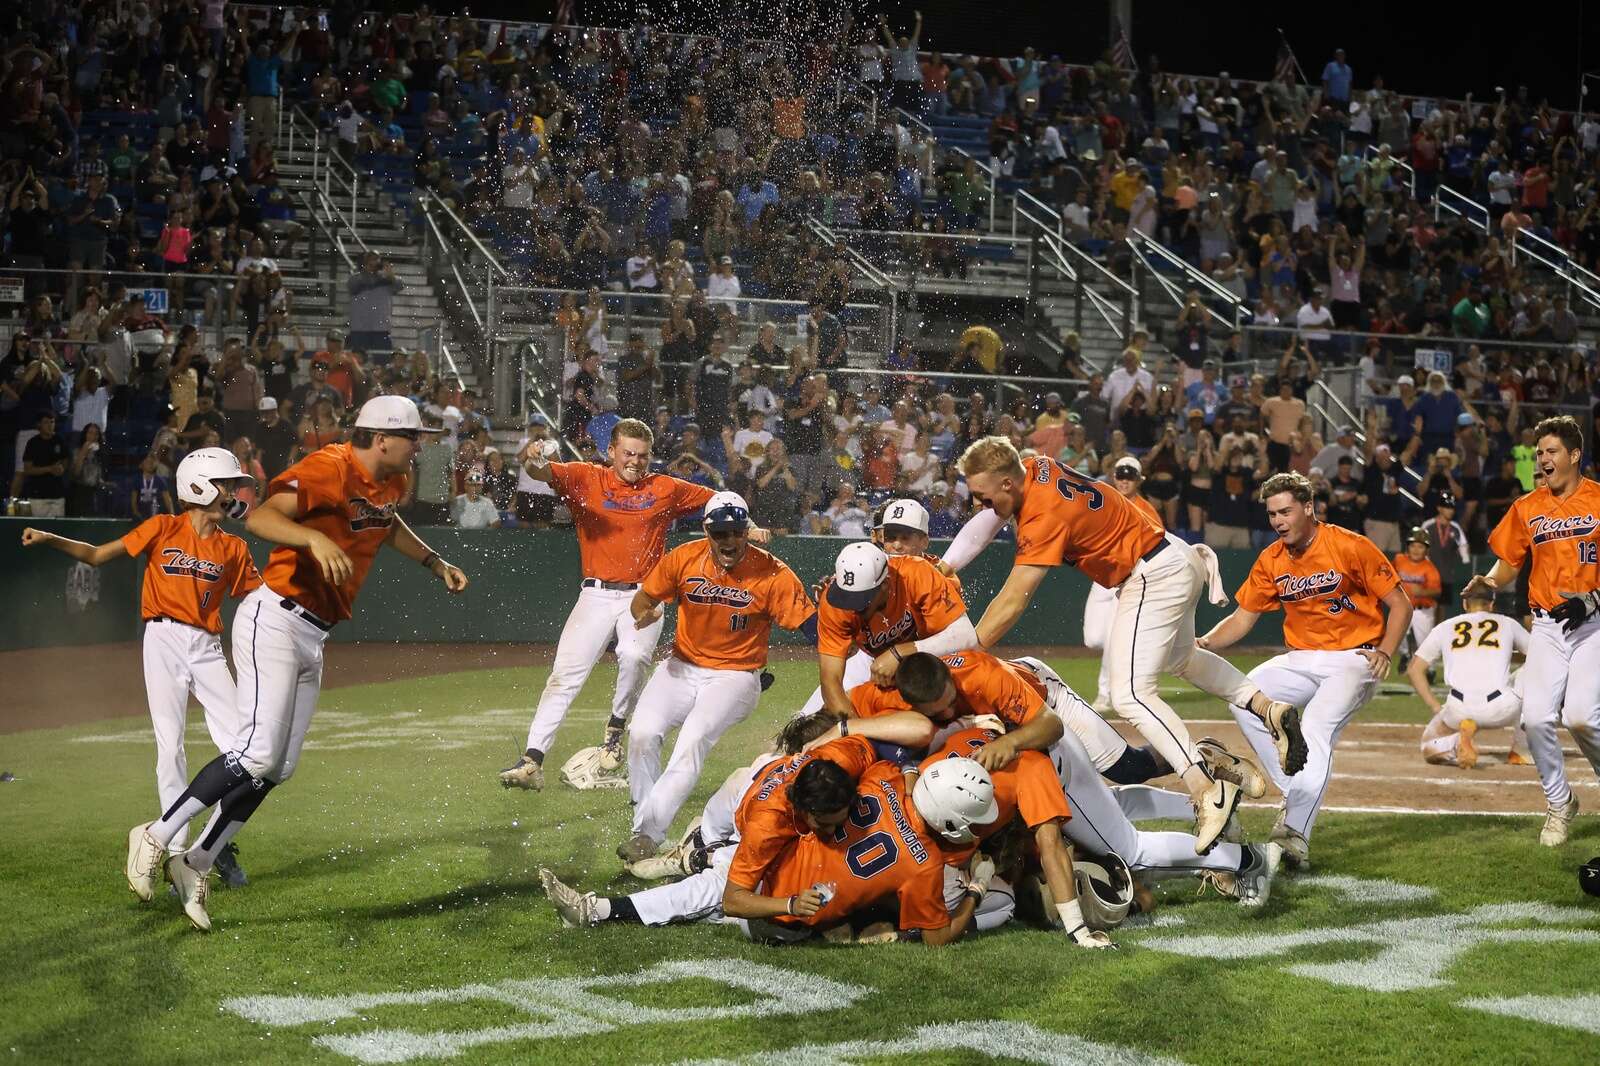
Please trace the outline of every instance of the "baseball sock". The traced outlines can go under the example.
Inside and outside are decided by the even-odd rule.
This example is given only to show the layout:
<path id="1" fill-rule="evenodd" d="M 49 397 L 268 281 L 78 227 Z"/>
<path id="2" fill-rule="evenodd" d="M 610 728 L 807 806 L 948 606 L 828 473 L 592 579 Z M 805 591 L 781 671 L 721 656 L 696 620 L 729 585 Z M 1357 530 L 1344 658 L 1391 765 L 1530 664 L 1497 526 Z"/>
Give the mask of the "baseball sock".
<path id="1" fill-rule="evenodd" d="M 192 818 L 221 801 L 232 792 L 252 780 L 235 755 L 229 753 L 216 757 L 196 775 L 186 790 L 149 830 L 150 835 L 165 848 L 184 828 Z"/>
<path id="2" fill-rule="evenodd" d="M 250 787 L 237 788 L 219 804 L 198 840 L 186 854 L 186 860 L 193 869 L 203 872 L 212 868 L 217 856 L 255 811 L 276 783 L 263 778 Z"/>
<path id="3" fill-rule="evenodd" d="M 630 897 L 610 897 L 597 899 L 596 916 L 601 921 L 615 921 L 642 924 L 642 920 Z"/>
<path id="4" fill-rule="evenodd" d="M 531 759 L 541 767 L 545 756 L 544 752 L 538 749 L 530 747 L 526 749 L 525 756 Z"/>
<path id="5" fill-rule="evenodd" d="M 1450 733 L 1445 736 L 1421 742 L 1422 753 L 1429 759 L 1442 759 L 1451 763 L 1455 762 L 1459 733 Z"/>
<path id="6" fill-rule="evenodd" d="M 607 725 L 607 729 L 614 729 L 621 730 L 626 726 L 627 720 L 623 717 L 612 715 L 608 720 Z"/>

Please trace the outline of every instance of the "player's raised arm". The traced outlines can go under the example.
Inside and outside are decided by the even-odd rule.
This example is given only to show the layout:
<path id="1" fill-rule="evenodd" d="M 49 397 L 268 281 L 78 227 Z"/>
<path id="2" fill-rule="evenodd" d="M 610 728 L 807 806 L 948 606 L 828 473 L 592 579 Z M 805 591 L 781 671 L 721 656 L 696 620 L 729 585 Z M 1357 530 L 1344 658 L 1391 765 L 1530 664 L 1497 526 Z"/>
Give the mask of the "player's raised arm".
<path id="1" fill-rule="evenodd" d="M 972 562 L 982 550 L 990 544 L 1007 522 L 992 510 L 985 508 L 972 515 L 952 540 L 942 559 L 951 572 L 959 572 Z"/>
<path id="2" fill-rule="evenodd" d="M 1001 590 L 990 603 L 976 627 L 977 647 L 988 649 L 999 643 L 1020 618 L 1037 589 L 1049 571 L 1045 566 L 1019 564 L 1014 566 Z"/>
<path id="3" fill-rule="evenodd" d="M 93 545 L 29 527 L 24 529 L 21 536 L 22 547 L 47 546 L 80 562 L 96 567 L 128 554 L 121 538 L 98 545 Z"/>

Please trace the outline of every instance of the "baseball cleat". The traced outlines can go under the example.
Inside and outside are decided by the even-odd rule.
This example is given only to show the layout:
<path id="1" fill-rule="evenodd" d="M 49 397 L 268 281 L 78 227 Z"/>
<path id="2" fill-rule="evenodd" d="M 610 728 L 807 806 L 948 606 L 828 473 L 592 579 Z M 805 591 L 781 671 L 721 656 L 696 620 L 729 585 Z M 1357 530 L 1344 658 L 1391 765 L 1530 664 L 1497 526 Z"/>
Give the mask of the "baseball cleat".
<path id="1" fill-rule="evenodd" d="M 1456 765 L 1463 769 L 1473 769 L 1478 763 L 1478 753 L 1472 738 L 1478 729 L 1476 721 L 1469 718 L 1462 721 L 1460 726 L 1456 750 Z"/>
<path id="2" fill-rule="evenodd" d="M 1242 793 L 1238 785 L 1224 779 L 1216 779 L 1202 795 L 1196 807 L 1195 826 L 1194 832 L 1196 854 L 1206 855 L 1217 843 L 1240 802 Z"/>
<path id="3" fill-rule="evenodd" d="M 156 884 L 160 876 L 165 849 L 148 833 L 150 822 L 133 827 L 129 832 L 129 848 L 125 870 L 128 886 L 141 901 L 150 902 L 153 898 Z"/>
<path id="4" fill-rule="evenodd" d="M 195 929 L 204 932 L 211 931 L 211 921 L 206 906 L 209 894 L 209 872 L 196 871 L 186 862 L 183 853 L 169 858 L 166 864 L 167 875 L 176 889 L 180 903 L 186 916 Z"/>
<path id="5" fill-rule="evenodd" d="M 239 888 L 248 885 L 248 878 L 238 862 L 238 850 L 236 844 L 229 842 L 218 854 L 214 866 L 219 878 L 219 885 L 228 888 Z"/>
<path id="6" fill-rule="evenodd" d="M 1202 875 L 1200 890 L 1201 895 L 1209 888 L 1226 897 L 1237 900 L 1243 907 L 1258 908 L 1266 903 L 1270 893 L 1271 882 L 1282 859 L 1282 849 L 1278 844 L 1248 845 L 1244 850 L 1245 868 L 1237 872 L 1207 871 Z"/>
<path id="7" fill-rule="evenodd" d="M 628 863 L 626 868 L 631 875 L 640 879 L 653 881 L 680 878 L 688 874 L 687 863 L 687 854 L 682 845 L 678 845 L 659 854 Z"/>
<path id="8" fill-rule="evenodd" d="M 616 849 L 617 854 L 625 864 L 632 864 L 656 855 L 659 844 L 645 833 L 635 833 L 631 838 Z"/>
<path id="9" fill-rule="evenodd" d="M 1266 778 L 1252 762 L 1230 752 L 1220 741 L 1209 736 L 1196 741 L 1196 751 L 1213 777 L 1229 781 L 1238 785 L 1247 798 L 1258 799 L 1265 795 L 1267 786 Z"/>
<path id="10" fill-rule="evenodd" d="M 1513 749 L 1508 754 L 1506 758 L 1506 764 L 1518 766 L 1533 765 L 1533 761 L 1531 757 L 1519 751 Z"/>
<path id="11" fill-rule="evenodd" d="M 1305 739 L 1300 727 L 1301 721 L 1300 711 L 1290 704 L 1279 701 L 1271 701 L 1262 717 L 1277 748 L 1281 768 L 1285 774 L 1294 775 L 1303 770 L 1308 754 Z"/>
<path id="12" fill-rule="evenodd" d="M 549 868 L 540 868 L 538 874 L 542 888 L 556 909 L 565 928 L 589 928 L 599 923 L 595 913 L 596 897 L 594 893 L 581 893 L 560 881 Z"/>
<path id="13" fill-rule="evenodd" d="M 1579 812 L 1579 804 L 1576 796 L 1572 795 L 1565 805 L 1549 807 L 1545 821 L 1540 834 L 1540 844 L 1547 847 L 1556 847 L 1564 844 L 1567 840 L 1571 824 Z"/>
<path id="14" fill-rule="evenodd" d="M 1270 841 L 1280 846 L 1282 854 L 1281 858 L 1283 865 L 1292 870 L 1309 870 L 1311 865 L 1309 858 L 1309 842 L 1305 836 L 1287 827 L 1286 822 L 1286 812 L 1281 812 L 1269 836 Z"/>
<path id="15" fill-rule="evenodd" d="M 503 787 L 538 791 L 542 790 L 544 782 L 541 764 L 530 756 L 525 754 L 513 766 L 501 771 L 498 776 Z"/>
<path id="16" fill-rule="evenodd" d="M 1241 844 L 1246 843 L 1246 836 L 1236 812 L 1230 816 L 1220 837 L 1221 841 L 1226 843 Z"/>

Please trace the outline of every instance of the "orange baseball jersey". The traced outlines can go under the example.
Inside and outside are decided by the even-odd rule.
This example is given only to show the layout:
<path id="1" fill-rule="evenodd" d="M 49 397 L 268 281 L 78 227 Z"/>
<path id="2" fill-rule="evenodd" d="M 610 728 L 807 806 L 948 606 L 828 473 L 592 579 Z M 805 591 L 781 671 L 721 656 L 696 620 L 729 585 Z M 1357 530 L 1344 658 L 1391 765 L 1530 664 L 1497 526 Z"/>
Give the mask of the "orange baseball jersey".
<path id="1" fill-rule="evenodd" d="M 1420 561 L 1412 559 L 1403 552 L 1393 557 L 1393 566 L 1401 583 L 1414 606 L 1422 608 L 1430 608 L 1438 605 L 1435 596 L 1421 596 L 1419 591 L 1426 588 L 1443 589 L 1442 578 L 1437 568 L 1426 556 Z"/>
<path id="2" fill-rule="evenodd" d="M 296 493 L 300 516 L 298 522 L 327 536 L 347 554 L 352 564 L 352 574 L 340 585 L 329 585 L 309 551 L 279 546 L 272 551 L 264 581 L 274 592 L 292 599 L 327 623 L 350 619 L 355 598 L 380 547 L 392 532 L 396 507 L 407 493 L 408 477 L 401 473 L 377 483 L 358 462 L 351 444 L 333 444 L 321 448 L 279 474 L 269 485 L 267 497 L 288 492 Z"/>
<path id="3" fill-rule="evenodd" d="M 990 772 L 999 813 L 991 823 L 971 827 L 975 836 L 980 842 L 999 832 L 1018 814 L 1030 830 L 1055 819 L 1071 819 L 1072 813 L 1053 763 L 1048 755 L 1040 751 L 1028 750 L 1021 752 L 1005 766 Z M 977 751 L 1000 735 L 992 730 L 973 728 L 954 733 L 945 739 L 941 747 L 921 763 L 924 772 L 939 760 L 956 757 L 973 757 Z M 947 863 L 958 864 L 969 858 L 976 845 L 957 852 L 946 846 Z"/>
<path id="4" fill-rule="evenodd" d="M 944 575 L 926 557 L 892 556 L 888 559 L 890 589 L 887 601 L 881 609 L 866 616 L 829 605 L 824 595 L 818 609 L 818 654 L 848 657 L 857 645 L 874 654 L 880 653 L 893 644 L 937 634 L 961 617 L 967 610 L 957 581 Z"/>
<path id="5" fill-rule="evenodd" d="M 1378 601 L 1400 584 L 1393 568 L 1381 551 L 1365 536 L 1321 522 L 1308 549 L 1298 557 L 1292 556 L 1280 539 L 1261 552 L 1236 597 L 1240 607 L 1258 613 L 1283 608 L 1285 643 L 1294 650 L 1349 650 L 1378 643 L 1384 634 L 1384 620 Z"/>
<path id="6" fill-rule="evenodd" d="M 1148 517 L 1160 527 L 1164 529 L 1164 522 L 1154 507 L 1147 498 L 1137 493 L 1131 497 L 1125 497 L 1135 508 Z"/>
<path id="7" fill-rule="evenodd" d="M 1161 523 L 1111 487 L 1095 481 L 1042 455 L 1024 459 L 1024 495 L 1017 519 L 1016 565 L 1054 566 L 1066 563 L 1077 566 L 1086 576 L 1104 587 L 1115 588 L 1124 582 L 1142 557 L 1164 540 L 1165 530 Z"/>
<path id="8" fill-rule="evenodd" d="M 1044 708 L 1046 695 L 1043 685 L 1030 671 L 979 649 L 969 650 L 941 657 L 949 668 L 957 696 L 945 721 L 968 715 L 994 714 L 1013 728 L 1030 722 Z M 858 717 L 875 717 L 912 709 L 895 688 L 882 688 L 868 681 L 851 689 L 847 693 Z"/>
<path id="9" fill-rule="evenodd" d="M 224 595 L 241 597 L 260 585 L 262 579 L 243 539 L 218 529 L 204 539 L 198 537 L 188 516 L 179 514 L 153 516 L 122 537 L 122 543 L 130 556 L 149 555 L 141 592 L 141 616 L 145 621 L 163 616 L 219 635 L 222 630 L 220 610 Z"/>
<path id="10" fill-rule="evenodd" d="M 898 897 L 900 929 L 935 929 L 950 923 L 943 897 L 945 856 L 938 841 L 914 809 L 909 788 L 901 771 L 891 763 L 877 762 L 862 775 L 854 803 L 844 824 L 825 840 L 812 835 L 801 838 L 779 858 L 765 880 L 763 894 L 780 898 L 797 894 L 819 884 L 829 886 L 833 896 L 811 917 L 779 917 L 777 921 L 801 925 L 826 926 L 891 895 Z"/>
<path id="11" fill-rule="evenodd" d="M 713 494 L 713 490 L 663 474 L 649 474 L 632 486 L 626 483 L 610 467 L 582 462 L 550 464 L 551 485 L 569 504 L 578 538 L 582 570 L 585 577 L 620 583 L 640 583 L 663 556 L 666 535 L 674 520 L 700 510 Z"/>
<path id="12" fill-rule="evenodd" d="M 1600 483 L 1583 477 L 1574 492 L 1565 499 L 1557 498 L 1545 487 L 1518 498 L 1490 535 L 1489 545 L 1494 554 L 1512 566 L 1520 568 L 1531 553 L 1532 564 L 1529 576 L 1529 602 L 1544 611 L 1550 611 L 1562 603 L 1561 592 L 1586 593 L 1600 586 Z"/>
<path id="13" fill-rule="evenodd" d="M 787 795 L 788 786 L 803 767 L 818 759 L 835 762 L 855 781 L 878 760 L 870 740 L 857 736 L 846 736 L 818 746 L 810 751 L 774 760 L 757 773 L 735 811 L 735 822 L 740 839 L 729 869 L 728 882 L 752 891 L 758 887 L 774 862 L 801 837 L 811 833 L 809 826 L 794 810 Z"/>
<path id="14" fill-rule="evenodd" d="M 785 563 L 753 544 L 732 571 L 724 571 L 715 560 L 710 541 L 702 538 L 676 547 L 658 563 L 643 582 L 643 591 L 660 602 L 679 602 L 675 641 L 677 656 L 695 665 L 718 670 L 756 670 L 767 662 L 770 628 L 774 622 L 787 629 L 798 629 L 817 611 L 800 581 Z"/>

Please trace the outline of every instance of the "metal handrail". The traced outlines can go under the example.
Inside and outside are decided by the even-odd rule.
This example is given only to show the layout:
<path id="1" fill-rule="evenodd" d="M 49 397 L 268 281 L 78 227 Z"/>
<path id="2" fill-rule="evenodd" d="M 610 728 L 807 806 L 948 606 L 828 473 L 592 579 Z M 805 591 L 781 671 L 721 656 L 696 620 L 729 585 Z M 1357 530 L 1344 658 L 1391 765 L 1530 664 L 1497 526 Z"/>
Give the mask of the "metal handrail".
<path id="1" fill-rule="evenodd" d="M 352 272 L 356 269 L 356 265 L 347 252 L 339 236 L 323 217 L 318 214 L 315 205 L 304 196 L 298 193 L 294 193 L 309 217 L 328 238 L 330 245 L 338 254 Z M 313 188 L 313 192 L 320 196 L 320 190 Z"/>
<path id="2" fill-rule="evenodd" d="M 1168 296 L 1181 312 L 1186 305 L 1183 289 L 1152 264 L 1146 250 L 1130 237 L 1125 238 L 1133 254 L 1144 264 L 1147 275 L 1154 278 L 1157 284 Z M 1225 328 L 1232 329 L 1237 325 L 1236 320 L 1228 318 L 1201 301 L 1201 309 Z M 1151 241 L 1148 246 L 1160 247 L 1158 243 Z"/>
<path id="3" fill-rule="evenodd" d="M 1239 320 L 1239 314 L 1243 301 L 1234 293 L 1218 284 L 1211 278 L 1153 238 L 1135 230 L 1125 239 L 1136 249 L 1141 242 L 1202 288 L 1208 290 L 1212 295 L 1226 303 L 1234 311 L 1231 322 L 1219 315 L 1215 316 L 1226 325 L 1237 327 Z"/>
<path id="4" fill-rule="evenodd" d="M 940 151 L 974 161 L 977 170 L 986 178 L 989 222 L 988 228 L 991 233 L 995 232 L 999 193 L 998 184 L 999 176 L 993 166 L 959 147 L 942 143 L 933 129 L 925 122 L 901 108 L 894 108 L 896 114 L 909 125 L 919 129 L 932 141 Z M 861 90 L 858 86 L 858 98 Z"/>
<path id="5" fill-rule="evenodd" d="M 896 281 L 850 247 L 847 241 L 839 237 L 837 233 L 815 216 L 807 215 L 805 221 L 807 226 L 815 235 L 828 242 L 830 246 L 837 247 L 842 246 L 852 265 L 864 275 L 873 286 L 892 293 L 898 291 L 899 286 Z"/>
<path id="6" fill-rule="evenodd" d="M 1068 260 L 1063 250 L 1071 245 L 1041 226 L 1037 236 L 1043 251 L 1040 258 L 1045 264 L 1055 269 L 1069 282 L 1077 286 L 1094 311 L 1098 313 L 1119 342 L 1125 341 L 1131 328 L 1132 312 L 1130 307 L 1127 314 L 1110 300 L 1080 280 L 1080 275 Z M 1064 350 L 1051 343 L 1058 353 Z"/>
<path id="7" fill-rule="evenodd" d="M 364 254 L 371 251 L 357 231 L 352 221 L 346 218 L 343 213 L 326 193 L 319 189 L 313 189 L 330 217 L 338 221 L 344 230 L 347 230 Z M 335 238 L 341 253 L 348 260 L 348 255 L 344 250 L 337 232 Z"/>
<path id="8" fill-rule="evenodd" d="M 1390 158 L 1395 164 L 1397 169 L 1403 171 L 1407 177 L 1407 183 L 1412 199 L 1416 199 L 1416 175 L 1415 168 L 1391 151 Z M 1378 145 L 1368 144 L 1363 153 L 1363 159 L 1369 159 L 1375 157 L 1379 150 Z"/>
<path id="9" fill-rule="evenodd" d="M 1118 277 L 1091 256 L 1065 239 L 1062 229 L 1063 224 L 1058 212 L 1024 190 L 1014 194 L 1013 226 L 1019 211 L 1031 222 L 1060 239 L 1064 248 L 1075 257 L 1088 265 L 1115 287 L 1136 298 L 1137 290 L 1129 283 Z M 1023 211 L 1021 204 L 1025 199 L 1047 220 L 1054 220 L 1054 224 L 1036 217 L 1031 212 Z"/>
<path id="10" fill-rule="evenodd" d="M 1568 283 L 1569 287 L 1576 290 L 1585 301 L 1596 307 L 1600 307 L 1600 278 L 1574 261 L 1567 249 L 1526 229 L 1520 228 L 1514 231 L 1510 244 L 1514 263 L 1520 240 L 1527 240 L 1546 250 L 1554 258 L 1547 258 L 1536 251 L 1523 249 L 1522 254 L 1544 265 Z"/>
<path id="11" fill-rule="evenodd" d="M 430 205 L 435 205 L 443 210 L 476 249 L 485 259 L 492 270 L 503 278 L 509 278 L 510 274 L 492 251 L 478 238 L 469 225 L 457 215 L 447 202 L 437 197 L 431 190 L 418 200 L 426 216 Z"/>

